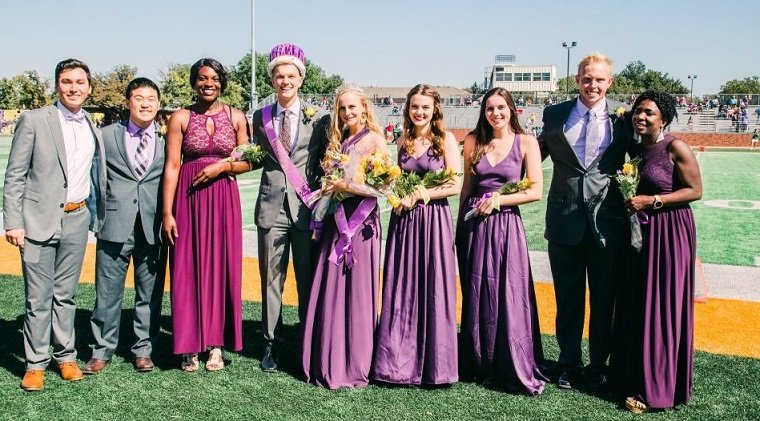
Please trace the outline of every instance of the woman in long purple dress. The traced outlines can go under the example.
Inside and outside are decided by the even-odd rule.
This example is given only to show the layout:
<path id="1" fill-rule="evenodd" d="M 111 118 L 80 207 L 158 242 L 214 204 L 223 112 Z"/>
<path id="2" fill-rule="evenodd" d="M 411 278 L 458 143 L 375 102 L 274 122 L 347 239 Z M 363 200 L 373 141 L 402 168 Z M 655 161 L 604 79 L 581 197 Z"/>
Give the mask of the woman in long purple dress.
<path id="1" fill-rule="evenodd" d="M 167 154 L 163 182 L 163 227 L 166 237 L 171 245 L 170 254 L 171 294 L 174 353 L 183 355 L 182 370 L 189 372 L 198 370 L 198 353 L 210 350 L 206 366 L 208 372 L 224 369 L 222 347 L 237 351 L 242 350 L 242 301 L 241 297 L 242 265 L 242 223 L 239 193 L 234 175 L 250 170 L 246 162 L 221 162 L 238 145 L 248 143 L 245 118 L 242 112 L 220 102 L 218 98 L 226 86 L 226 74 L 221 64 L 214 59 L 201 59 L 191 67 L 190 81 L 199 99 L 195 104 L 175 112 L 170 119 L 167 141 Z"/>
<path id="2" fill-rule="evenodd" d="M 455 383 L 458 379 L 456 311 L 456 273 L 452 221 L 447 198 L 458 193 L 460 189 L 457 181 L 453 180 L 445 184 L 428 189 L 420 188 L 408 197 L 403 198 L 399 207 L 395 208 L 390 218 L 383 276 L 383 298 L 374 359 L 373 379 L 389 383 L 438 385 Z M 453 134 L 445 130 L 439 95 L 432 87 L 420 83 L 408 93 L 404 113 L 404 134 L 399 142 L 398 163 L 403 171 L 417 173 L 421 178 L 428 172 L 447 168 L 459 173 L 460 166 L 459 149 Z"/>
<path id="3" fill-rule="evenodd" d="M 511 93 L 501 88 L 494 88 L 484 96 L 477 126 L 464 140 L 464 178 L 457 231 L 457 252 L 463 299 L 460 341 L 460 372 L 463 377 L 473 377 L 481 383 L 499 385 L 507 390 L 534 395 L 541 394 L 547 380 L 538 367 L 543 358 L 536 304 L 526 240 L 518 205 L 540 200 L 543 182 L 540 150 L 536 139 L 526 134 L 520 126 Z M 499 189 L 506 183 L 520 181 L 524 175 L 534 183 L 526 190 L 508 194 L 498 194 Z M 469 219 L 465 216 L 470 210 L 475 215 Z"/>
<path id="4" fill-rule="evenodd" d="M 337 90 L 324 167 L 330 167 L 335 154 L 342 153 L 350 156 L 343 179 L 328 181 L 323 189 L 323 195 L 345 196 L 333 213 L 325 217 L 321 240 L 320 251 L 302 325 L 302 371 L 307 382 L 331 389 L 346 387 L 365 387 L 368 383 L 372 358 L 377 315 L 380 262 L 380 242 L 381 230 L 376 195 L 361 180 L 361 170 L 357 168 L 361 159 L 379 150 L 387 155 L 385 141 L 371 111 L 366 97 L 360 87 L 346 86 Z"/>
<path id="5" fill-rule="evenodd" d="M 662 409 L 688 403 L 691 395 L 693 379 L 693 306 L 696 242 L 695 222 L 689 203 L 701 198 L 702 185 L 699 167 L 695 157 L 687 143 L 663 132 L 676 115 L 675 99 L 667 94 L 648 90 L 639 96 L 632 106 L 633 131 L 641 137 L 641 162 L 639 169 L 641 179 L 635 196 L 627 202 L 628 209 L 646 216 L 642 225 L 643 245 L 641 251 L 634 256 L 635 269 L 628 296 L 631 302 L 620 302 L 621 307 L 629 306 L 633 320 L 631 334 L 634 341 L 631 346 L 618 351 L 630 353 L 628 360 L 612 357 L 617 364 L 622 363 L 630 367 L 625 406 L 630 412 L 639 413 L 652 409 Z"/>

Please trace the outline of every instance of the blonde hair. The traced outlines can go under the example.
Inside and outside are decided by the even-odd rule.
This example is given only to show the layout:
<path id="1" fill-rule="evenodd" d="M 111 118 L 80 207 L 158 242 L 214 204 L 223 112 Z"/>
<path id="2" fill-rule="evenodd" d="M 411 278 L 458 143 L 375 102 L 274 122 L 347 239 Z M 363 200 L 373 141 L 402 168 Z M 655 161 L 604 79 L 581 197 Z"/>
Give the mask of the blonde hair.
<path id="1" fill-rule="evenodd" d="M 415 134 L 414 127 L 410 115 L 410 110 L 411 98 L 417 94 L 433 98 L 433 112 L 430 124 L 430 129 L 426 135 L 431 142 L 431 147 L 435 156 L 439 156 L 443 155 L 444 149 L 444 140 L 446 136 L 446 128 L 444 124 L 442 109 L 440 103 L 440 98 L 439 94 L 432 86 L 425 84 L 418 84 L 409 91 L 406 98 L 406 102 L 403 114 L 404 126 L 404 141 L 402 146 L 408 154 L 414 154 L 414 142 Z"/>
<path id="2" fill-rule="evenodd" d="M 598 52 L 593 52 L 585 57 L 579 62 L 578 67 L 578 74 L 580 74 L 583 68 L 589 65 L 597 63 L 604 63 L 608 65 L 610 69 L 610 76 L 613 72 L 613 64 L 612 60 L 608 57 Z"/>
<path id="3" fill-rule="evenodd" d="M 341 144 L 346 134 L 346 125 L 340 118 L 339 111 L 340 99 L 343 94 L 348 93 L 353 93 L 358 96 L 364 110 L 361 118 L 364 122 L 363 124 L 371 131 L 380 134 L 381 130 L 376 120 L 364 91 L 359 87 L 355 85 L 343 85 L 337 89 L 334 100 L 330 126 L 328 133 L 327 152 L 322 162 L 323 168 L 329 168 L 332 163 L 331 153 L 334 154 L 340 153 Z"/>

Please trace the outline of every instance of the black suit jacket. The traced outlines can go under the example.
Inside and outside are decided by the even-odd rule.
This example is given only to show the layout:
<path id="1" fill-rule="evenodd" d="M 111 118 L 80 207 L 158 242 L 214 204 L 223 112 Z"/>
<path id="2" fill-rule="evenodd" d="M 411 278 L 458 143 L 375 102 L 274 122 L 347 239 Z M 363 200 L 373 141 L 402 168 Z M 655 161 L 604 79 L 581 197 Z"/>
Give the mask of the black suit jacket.
<path id="1" fill-rule="evenodd" d="M 634 144 L 631 125 L 627 116 L 620 118 L 611 113 L 610 120 L 612 127 L 612 141 L 605 151 L 587 168 L 580 163 L 564 133 L 565 124 L 578 98 L 545 108 L 543 115 L 544 126 L 539 141 L 543 157 L 550 156 L 553 163 L 553 174 L 547 200 L 546 223 L 545 237 L 548 241 L 566 245 L 576 245 L 580 243 L 588 226 L 601 247 L 617 242 L 628 233 L 624 208 L 624 201 L 616 182 L 611 177 L 625 163 L 625 154 L 632 151 Z"/>

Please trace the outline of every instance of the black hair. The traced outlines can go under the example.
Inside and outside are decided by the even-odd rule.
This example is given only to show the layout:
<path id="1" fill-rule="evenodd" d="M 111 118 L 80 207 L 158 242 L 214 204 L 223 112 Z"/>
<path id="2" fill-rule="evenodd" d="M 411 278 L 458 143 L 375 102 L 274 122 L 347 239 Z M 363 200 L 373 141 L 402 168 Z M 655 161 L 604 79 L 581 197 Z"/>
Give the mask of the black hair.
<path id="1" fill-rule="evenodd" d="M 161 95 L 159 87 L 151 80 L 147 78 L 143 77 L 139 77 L 130 81 L 125 90 L 125 98 L 128 99 L 130 98 L 133 91 L 140 88 L 150 88 L 155 90 L 159 100 Z"/>
<path id="2" fill-rule="evenodd" d="M 83 70 L 86 74 L 88 82 L 91 86 L 91 74 L 88 66 L 80 60 L 71 58 L 62 61 L 57 64 L 55 70 L 55 86 L 58 86 L 59 78 L 61 73 L 68 70 L 79 68 Z"/>
<path id="3" fill-rule="evenodd" d="M 643 100 L 650 100 L 656 104 L 659 109 L 666 127 L 670 125 L 673 120 L 677 117 L 676 100 L 673 96 L 667 93 L 653 90 L 648 90 L 638 95 L 631 108 L 633 114 Z"/>
<path id="4" fill-rule="evenodd" d="M 217 73 L 221 86 L 221 93 L 224 93 L 227 85 L 227 74 L 222 64 L 216 60 L 211 58 L 202 58 L 191 66 L 189 81 L 191 86 L 194 86 L 198 78 L 198 75 L 201 67 L 209 67 Z"/>

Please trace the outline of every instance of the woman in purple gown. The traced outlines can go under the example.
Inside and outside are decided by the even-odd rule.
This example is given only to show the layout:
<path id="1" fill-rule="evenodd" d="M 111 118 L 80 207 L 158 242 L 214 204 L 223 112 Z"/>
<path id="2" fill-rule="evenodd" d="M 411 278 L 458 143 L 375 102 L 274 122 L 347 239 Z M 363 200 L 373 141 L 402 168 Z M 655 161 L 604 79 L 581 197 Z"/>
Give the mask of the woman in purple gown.
<path id="1" fill-rule="evenodd" d="M 493 88 L 484 97 L 477 126 L 464 140 L 464 175 L 457 232 L 457 252 L 463 299 L 460 341 L 460 374 L 486 384 L 496 384 L 508 390 L 533 395 L 541 394 L 547 380 L 538 367 L 543 358 L 536 304 L 526 240 L 518 205 L 540 200 L 543 182 L 540 151 L 536 138 L 526 134 L 519 124 L 517 113 L 511 94 L 503 88 Z M 499 189 L 506 183 L 520 181 L 524 175 L 534 183 L 526 190 L 508 194 L 498 194 Z M 464 215 L 471 211 L 474 216 L 468 219 Z"/>
<path id="2" fill-rule="evenodd" d="M 668 94 L 652 91 L 639 95 L 633 105 L 632 118 L 634 132 L 641 137 L 641 161 L 639 172 L 641 177 L 636 196 L 626 202 L 630 213 L 639 212 L 642 223 L 643 246 L 640 252 L 634 255 L 634 274 L 626 296 L 629 302 L 619 302 L 620 308 L 628 308 L 632 317 L 631 330 L 618 332 L 618 336 L 629 334 L 632 340 L 630 346 L 618 347 L 618 351 L 629 354 L 628 359 L 613 356 L 614 365 L 624 364 L 628 369 L 625 406 L 630 412 L 639 413 L 652 409 L 671 408 L 678 404 L 687 404 L 691 396 L 693 377 L 693 307 L 696 240 L 695 222 L 689 203 L 701 198 L 702 184 L 698 163 L 688 144 L 663 132 L 676 116 L 675 99 Z"/>
<path id="3" fill-rule="evenodd" d="M 327 181 L 323 191 L 324 196 L 344 196 L 334 212 L 325 218 L 321 239 L 320 251 L 302 325 L 302 369 L 306 382 L 331 389 L 346 387 L 363 387 L 368 384 L 373 352 L 375 329 L 378 310 L 378 297 L 380 262 L 380 240 L 381 232 L 376 192 L 361 182 L 360 160 L 378 151 L 387 154 L 385 141 L 371 111 L 366 97 L 360 87 L 344 86 L 336 94 L 324 168 L 332 168 L 332 159 L 339 153 L 349 156 L 344 178 Z"/>
<path id="4" fill-rule="evenodd" d="M 383 298 L 374 359 L 373 379 L 389 383 L 438 385 L 455 383 L 458 379 L 457 349 L 455 264 L 452 221 L 447 198 L 459 192 L 459 182 L 453 180 L 442 185 L 428 189 L 420 188 L 408 197 L 402 198 L 401 205 L 395 208 L 390 218 L 383 276 Z M 420 83 L 408 93 L 404 113 L 404 134 L 399 142 L 398 163 L 403 171 L 416 173 L 422 178 L 427 172 L 448 168 L 455 172 L 460 170 L 459 148 L 453 134 L 445 130 L 439 95 L 432 87 Z"/>
<path id="5" fill-rule="evenodd" d="M 237 352 L 242 349 L 242 308 L 241 289 L 242 267 L 242 223 L 239 191 L 234 175 L 250 170 L 246 162 L 221 162 L 237 146 L 248 142 L 245 117 L 242 112 L 220 102 L 218 98 L 226 87 L 226 74 L 221 64 L 214 59 L 201 59 L 191 67 L 190 80 L 199 101 L 190 106 L 175 112 L 170 119 L 167 140 L 167 153 L 163 182 L 163 230 L 171 246 L 170 253 L 171 294 L 174 352 L 183 356 L 182 369 L 190 373 L 199 369 L 198 353 L 209 350 L 206 367 L 209 372 L 224 369 L 222 346 Z"/>

